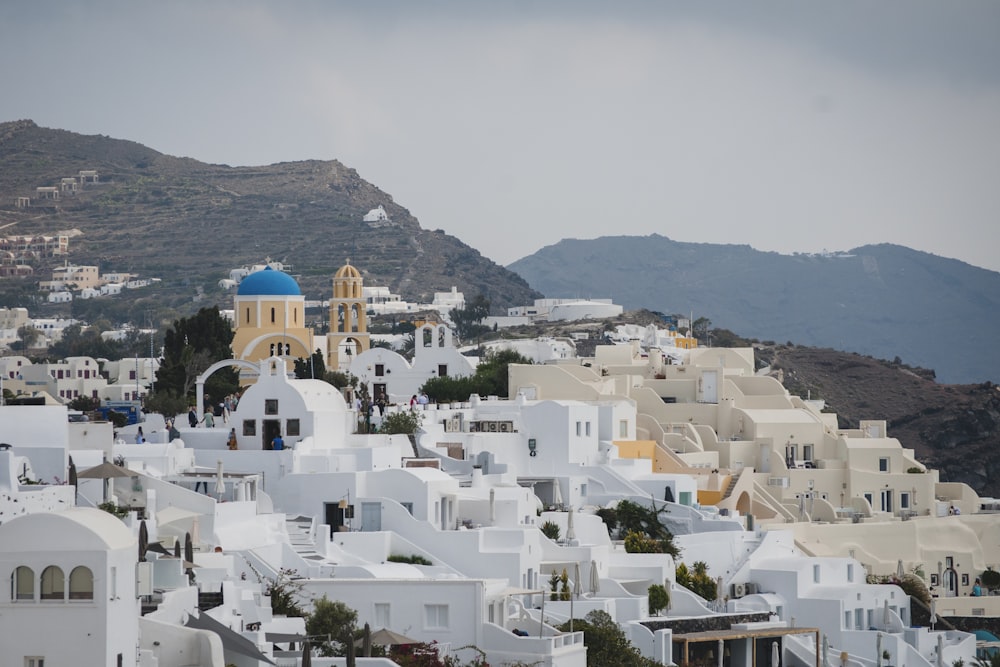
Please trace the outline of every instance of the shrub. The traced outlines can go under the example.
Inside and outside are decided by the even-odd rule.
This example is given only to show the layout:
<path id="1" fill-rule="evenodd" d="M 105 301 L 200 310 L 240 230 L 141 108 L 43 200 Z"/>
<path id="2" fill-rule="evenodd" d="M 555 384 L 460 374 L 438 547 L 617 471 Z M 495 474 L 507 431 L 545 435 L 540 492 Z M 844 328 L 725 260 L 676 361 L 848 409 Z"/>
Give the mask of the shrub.
<path id="1" fill-rule="evenodd" d="M 649 613 L 656 616 L 659 611 L 667 608 L 670 600 L 669 594 L 664 586 L 659 584 L 653 584 L 648 589 L 648 599 Z"/>
<path id="2" fill-rule="evenodd" d="M 388 414 L 383 420 L 380 432 L 386 434 L 403 434 L 412 435 L 422 423 L 422 415 L 416 411 L 410 410 L 402 410 Z"/>
<path id="3" fill-rule="evenodd" d="M 430 560 L 420 555 L 415 554 L 408 556 L 397 554 L 393 554 L 388 556 L 386 560 L 389 562 L 404 563 L 429 566 L 433 564 Z"/>
<path id="4" fill-rule="evenodd" d="M 551 521 L 546 521 L 541 525 L 540 529 L 545 536 L 551 540 L 556 541 L 559 539 L 561 530 L 559 525 Z"/>

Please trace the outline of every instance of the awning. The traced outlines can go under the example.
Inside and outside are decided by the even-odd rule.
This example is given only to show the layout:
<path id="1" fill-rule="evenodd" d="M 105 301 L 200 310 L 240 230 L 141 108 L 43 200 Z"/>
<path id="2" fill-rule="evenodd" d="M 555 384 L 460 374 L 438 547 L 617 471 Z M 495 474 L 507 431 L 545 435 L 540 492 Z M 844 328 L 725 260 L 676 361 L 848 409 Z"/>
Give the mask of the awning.
<path id="1" fill-rule="evenodd" d="M 240 654 L 273 665 L 277 665 L 262 653 L 255 644 L 205 613 L 201 613 L 197 616 L 189 615 L 184 626 L 213 632 L 218 635 L 222 642 L 224 650 Z"/>

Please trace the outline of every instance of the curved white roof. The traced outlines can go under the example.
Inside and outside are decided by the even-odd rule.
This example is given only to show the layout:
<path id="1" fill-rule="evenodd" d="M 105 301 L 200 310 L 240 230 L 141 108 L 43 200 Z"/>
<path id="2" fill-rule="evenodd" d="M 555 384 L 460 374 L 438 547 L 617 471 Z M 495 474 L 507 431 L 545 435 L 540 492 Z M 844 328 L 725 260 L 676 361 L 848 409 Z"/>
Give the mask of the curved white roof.
<path id="1" fill-rule="evenodd" d="M 0 525 L 0 551 L 9 553 L 41 551 L 100 551 L 130 548 L 136 544 L 136 539 L 129 528 L 122 521 L 111 514 L 95 508 L 74 508 L 59 512 L 47 512 L 22 515 Z"/>

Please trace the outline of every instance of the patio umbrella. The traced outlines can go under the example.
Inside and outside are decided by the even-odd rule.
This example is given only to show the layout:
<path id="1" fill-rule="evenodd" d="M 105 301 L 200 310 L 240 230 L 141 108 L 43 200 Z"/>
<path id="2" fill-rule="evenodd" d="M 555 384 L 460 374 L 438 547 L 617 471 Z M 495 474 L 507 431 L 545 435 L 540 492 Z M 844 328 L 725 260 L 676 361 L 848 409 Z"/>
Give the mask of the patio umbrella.
<path id="1" fill-rule="evenodd" d="M 174 545 L 174 557 L 180 559 L 182 555 L 181 550 L 181 544 L 179 540 L 175 540 Z"/>
<path id="2" fill-rule="evenodd" d="M 901 580 L 904 578 L 905 574 L 903 563 L 902 559 L 899 559 L 897 563 L 897 570 L 896 574 L 898 579 Z"/>
<path id="3" fill-rule="evenodd" d="M 553 479 L 553 504 L 558 507 L 561 507 L 563 504 L 563 499 L 561 491 L 561 487 L 558 479 Z"/>
<path id="4" fill-rule="evenodd" d="M 829 642 L 828 638 L 824 633 L 822 643 L 822 667 L 830 667 L 829 660 Z"/>
<path id="5" fill-rule="evenodd" d="M 600 587 L 599 582 L 599 574 L 597 568 L 596 559 L 591 561 L 589 588 L 592 595 L 597 593 Z"/>
<path id="6" fill-rule="evenodd" d="M 83 471 L 78 474 L 78 478 L 85 479 L 100 479 L 104 480 L 104 502 L 107 502 L 109 498 L 109 480 L 116 478 L 125 478 L 137 476 L 135 473 L 105 460 L 103 463 Z"/>
<path id="7" fill-rule="evenodd" d="M 780 650 L 778 645 L 778 641 L 773 641 L 772 644 L 771 658 L 770 667 L 779 667 L 780 663 Z"/>
<path id="8" fill-rule="evenodd" d="M 149 547 L 148 538 L 148 531 L 146 521 L 142 520 L 139 527 L 138 536 L 138 558 L 139 562 L 146 562 L 146 552 Z"/>
<path id="9" fill-rule="evenodd" d="M 884 603 L 883 616 L 883 629 L 889 632 L 890 616 L 889 601 L 885 599 Z"/>
<path id="10" fill-rule="evenodd" d="M 876 636 L 876 654 L 875 667 L 881 667 L 882 663 L 882 633 L 877 631 Z"/>
<path id="11" fill-rule="evenodd" d="M 566 540 L 575 540 L 574 519 L 574 511 L 573 507 L 570 507 L 568 512 L 567 521 L 567 525 Z"/>
<path id="12" fill-rule="evenodd" d="M 936 663 L 937 667 L 945 667 L 944 659 L 943 655 L 944 643 L 944 633 L 939 633 L 937 637 L 937 650 Z"/>
<path id="13" fill-rule="evenodd" d="M 185 533 L 184 552 L 184 560 L 192 563 L 194 562 L 193 547 L 193 543 L 192 538 L 190 533 Z"/>
<path id="14" fill-rule="evenodd" d="M 223 472 L 223 462 L 221 459 L 217 461 L 217 470 L 215 491 L 220 501 L 225 493 L 226 489 Z"/>
<path id="15" fill-rule="evenodd" d="M 936 608 L 936 601 L 932 598 L 930 608 L 930 618 L 929 620 L 932 631 L 937 621 Z"/>
<path id="16" fill-rule="evenodd" d="M 573 590 L 570 599 L 570 632 L 573 632 L 574 606 L 574 600 L 582 593 L 581 576 L 581 571 L 579 562 L 575 562 L 574 565 Z"/>
<path id="17" fill-rule="evenodd" d="M 300 663 L 300 667 L 311 667 L 311 648 L 310 643 L 307 638 L 302 645 L 302 654 Z"/>
<path id="18" fill-rule="evenodd" d="M 385 628 L 383 628 L 373 632 L 372 631 L 370 640 L 373 645 L 388 646 L 414 644 L 419 643 L 418 641 L 401 634 Z"/>

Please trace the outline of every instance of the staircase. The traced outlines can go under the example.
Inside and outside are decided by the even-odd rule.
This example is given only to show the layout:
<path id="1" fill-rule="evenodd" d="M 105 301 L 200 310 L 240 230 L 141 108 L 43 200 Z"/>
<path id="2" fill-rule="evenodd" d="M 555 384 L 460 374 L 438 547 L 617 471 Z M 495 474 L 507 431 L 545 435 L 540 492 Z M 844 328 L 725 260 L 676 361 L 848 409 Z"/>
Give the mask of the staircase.
<path id="1" fill-rule="evenodd" d="M 303 556 L 316 554 L 315 539 L 312 533 L 312 517 L 296 516 L 294 517 L 287 517 L 285 523 L 287 533 L 289 537 L 289 542 L 295 552 Z"/>
<path id="2" fill-rule="evenodd" d="M 722 497 L 723 500 L 730 497 L 738 482 L 740 477 L 738 474 L 732 474 L 728 485 Z"/>

